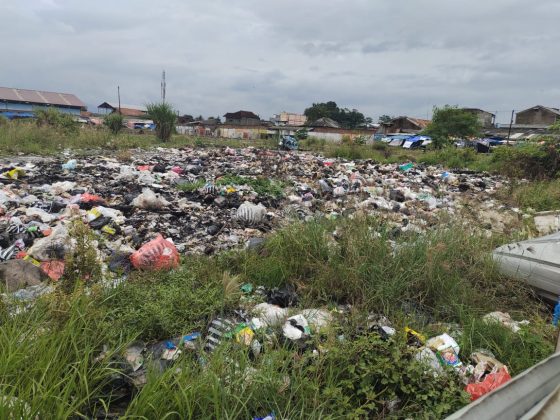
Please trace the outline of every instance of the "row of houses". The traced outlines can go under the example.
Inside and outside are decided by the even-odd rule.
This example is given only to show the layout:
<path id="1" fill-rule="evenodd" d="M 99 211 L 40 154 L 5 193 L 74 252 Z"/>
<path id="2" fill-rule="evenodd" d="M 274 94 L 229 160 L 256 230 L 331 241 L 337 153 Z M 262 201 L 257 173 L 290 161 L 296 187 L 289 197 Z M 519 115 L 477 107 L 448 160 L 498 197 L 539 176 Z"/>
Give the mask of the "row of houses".
<path id="1" fill-rule="evenodd" d="M 179 125 L 177 129 L 180 133 L 216 137 L 247 139 L 261 139 L 276 135 L 292 135 L 304 127 L 310 136 L 338 142 L 345 137 L 352 139 L 359 136 L 371 136 L 371 134 L 419 133 L 427 127 L 429 120 L 405 116 L 399 116 L 381 124 L 365 125 L 352 130 L 343 128 L 335 121 L 329 118 L 321 118 L 315 121 L 307 121 L 304 115 L 286 112 L 275 115 L 270 120 L 264 120 L 251 111 L 240 110 L 235 112 L 229 112 L 224 115 L 224 122 L 214 118 L 194 121 Z M 85 104 L 74 94 L 0 87 L 0 114 L 10 118 L 23 118 L 32 116 L 36 108 L 54 108 L 61 112 L 84 118 L 89 118 L 94 122 L 99 122 L 95 117 L 101 117 L 114 113 L 119 113 L 124 116 L 130 128 L 140 128 L 151 124 L 146 107 L 105 102 L 98 105 L 96 114 L 89 113 Z M 514 125 L 503 125 L 495 123 L 495 114 L 478 108 L 462 108 L 477 116 L 487 135 L 503 135 L 506 131 L 513 139 L 545 132 L 548 127 L 560 119 L 560 109 L 538 105 L 516 113 Z"/>

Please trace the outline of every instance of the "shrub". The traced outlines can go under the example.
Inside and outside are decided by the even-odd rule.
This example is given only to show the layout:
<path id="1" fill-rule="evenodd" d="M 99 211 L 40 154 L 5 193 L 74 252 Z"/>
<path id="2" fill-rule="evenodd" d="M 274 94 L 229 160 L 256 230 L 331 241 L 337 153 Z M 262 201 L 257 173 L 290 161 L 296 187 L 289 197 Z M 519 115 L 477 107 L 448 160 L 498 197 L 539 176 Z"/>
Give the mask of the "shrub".
<path id="1" fill-rule="evenodd" d="M 442 149 L 431 151 L 418 158 L 420 162 L 432 165 L 440 164 L 449 168 L 465 168 L 471 163 L 475 162 L 477 158 L 477 154 L 476 151 L 470 148 L 459 149 L 454 147 L 446 147 Z"/>
<path id="2" fill-rule="evenodd" d="M 469 399 L 456 375 L 452 371 L 445 375 L 435 376 L 422 364 L 414 360 L 414 350 L 407 346 L 403 335 L 395 340 L 384 341 L 376 334 L 359 337 L 352 341 L 344 341 L 327 352 L 324 358 L 308 369 L 317 377 L 324 378 L 321 388 L 322 397 L 330 406 L 329 412 L 335 417 L 354 418 L 413 418 L 421 411 L 431 418 L 439 418 L 458 409 L 467 403 Z"/>
<path id="3" fill-rule="evenodd" d="M 122 115 L 118 113 L 113 113 L 109 115 L 104 119 L 104 125 L 108 127 L 110 129 L 112 133 L 116 135 L 117 134 L 122 130 L 123 126 L 124 119 Z"/>
<path id="4" fill-rule="evenodd" d="M 543 144 L 528 143 L 518 147 L 501 147 L 495 150 L 493 156 L 492 161 L 498 171 L 507 176 L 514 177 L 523 177 L 533 179 L 550 179 L 556 176 L 560 167 L 560 154 L 559 147 L 556 143 L 550 142 L 546 142 Z"/>
<path id="5" fill-rule="evenodd" d="M 56 129 L 60 129 L 69 134 L 77 133 L 78 129 L 78 123 L 72 115 L 59 112 L 56 108 L 39 108 L 34 110 L 37 120 L 37 125 L 42 126 L 48 126 L 52 127 Z"/>
<path id="6" fill-rule="evenodd" d="M 156 137 L 162 141 L 168 141 L 175 129 L 175 124 L 177 117 L 176 112 L 170 104 L 164 102 L 160 103 L 152 103 L 147 105 L 148 117 L 153 120 L 156 126 Z"/>
<path id="7" fill-rule="evenodd" d="M 8 119 L 2 115 L 0 115 L 0 126 L 4 126 L 7 125 L 8 121 Z"/>

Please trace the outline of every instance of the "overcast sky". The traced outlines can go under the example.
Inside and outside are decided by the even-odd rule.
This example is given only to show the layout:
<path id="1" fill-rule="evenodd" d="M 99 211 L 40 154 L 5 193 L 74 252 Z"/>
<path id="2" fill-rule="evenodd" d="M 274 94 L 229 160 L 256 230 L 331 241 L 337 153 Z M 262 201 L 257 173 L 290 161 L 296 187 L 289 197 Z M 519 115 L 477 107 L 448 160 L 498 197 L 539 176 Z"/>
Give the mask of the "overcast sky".
<path id="1" fill-rule="evenodd" d="M 560 0 L 414 0 L 406 1 L 384 0 L 198 0 L 115 0 L 111 1 L 33 0 L 1 0 L 0 5 L 0 86 L 47 90 L 75 93 L 93 112 L 102 101 L 117 101 L 116 86 L 121 85 L 121 103 L 142 105 L 160 99 L 161 71 L 167 72 L 167 99 L 182 113 L 209 116 L 242 109 L 252 111 L 267 119 L 280 111 L 301 112 L 312 103 L 333 100 L 340 106 L 355 108 L 376 119 L 380 114 L 403 115 L 426 118 L 434 105 L 454 104 L 496 111 L 501 122 L 509 119 L 507 110 L 528 108 L 533 105 L 560 106 L 559 64 L 560 26 Z"/>

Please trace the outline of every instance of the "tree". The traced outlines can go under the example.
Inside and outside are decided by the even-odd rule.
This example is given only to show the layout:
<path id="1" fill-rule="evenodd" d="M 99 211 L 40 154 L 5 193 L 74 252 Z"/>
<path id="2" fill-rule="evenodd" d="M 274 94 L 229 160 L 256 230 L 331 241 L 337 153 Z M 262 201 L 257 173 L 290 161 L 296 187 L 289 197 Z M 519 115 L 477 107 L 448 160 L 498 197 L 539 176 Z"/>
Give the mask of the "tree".
<path id="1" fill-rule="evenodd" d="M 123 127 L 123 123 L 124 119 L 122 115 L 116 112 L 105 117 L 104 122 L 103 120 L 104 125 L 108 127 L 111 131 L 115 135 L 119 133 L 119 132 Z"/>
<path id="2" fill-rule="evenodd" d="M 157 138 L 163 141 L 168 141 L 175 129 L 175 125 L 177 117 L 176 112 L 171 105 L 165 102 L 153 103 L 147 105 L 147 113 L 149 118 L 153 120 L 156 126 L 156 134 Z"/>
<path id="3" fill-rule="evenodd" d="M 446 105 L 442 108 L 434 107 L 433 116 L 432 120 L 428 126 L 422 133 L 432 137 L 433 145 L 437 148 L 441 148 L 449 144 L 453 138 L 464 138 L 475 137 L 480 134 L 481 126 L 476 115 L 453 106 Z"/>
<path id="4" fill-rule="evenodd" d="M 183 115 L 178 117 L 178 120 L 177 120 L 179 124 L 186 124 L 194 121 L 193 115 L 185 114 Z"/>
<path id="5" fill-rule="evenodd" d="M 378 123 L 381 124 L 389 124 L 394 118 L 394 117 L 384 114 L 385 115 L 381 115 L 378 119 Z"/>
<path id="6" fill-rule="evenodd" d="M 347 108 L 340 109 L 334 101 L 330 101 L 325 103 L 313 103 L 311 107 L 305 109 L 304 114 L 310 122 L 316 121 L 317 119 L 325 117 L 330 118 L 339 123 L 341 127 L 346 128 L 353 129 L 366 122 L 366 118 L 362 113 L 355 109 L 350 110 Z"/>

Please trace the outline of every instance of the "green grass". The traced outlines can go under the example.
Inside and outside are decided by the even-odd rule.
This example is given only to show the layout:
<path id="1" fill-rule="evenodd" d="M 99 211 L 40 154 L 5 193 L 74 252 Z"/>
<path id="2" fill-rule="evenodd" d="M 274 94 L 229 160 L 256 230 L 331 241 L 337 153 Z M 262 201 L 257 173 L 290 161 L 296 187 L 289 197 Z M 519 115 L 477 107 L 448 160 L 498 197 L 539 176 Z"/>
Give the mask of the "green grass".
<path id="1" fill-rule="evenodd" d="M 202 179 L 199 179 L 192 182 L 182 183 L 177 185 L 177 188 L 182 191 L 191 193 L 194 192 L 205 185 L 206 181 Z"/>
<path id="2" fill-rule="evenodd" d="M 525 210 L 530 208 L 536 211 L 560 210 L 560 180 L 550 180 L 527 182 L 512 182 L 509 187 L 498 193 L 500 198 L 514 206 L 521 208 Z"/>
<path id="3" fill-rule="evenodd" d="M 467 403 L 460 380 L 452 373 L 435 378 L 415 361 L 402 331 L 406 325 L 432 336 L 457 323 L 464 333 L 458 338 L 464 358 L 474 349 L 487 348 L 517 374 L 553 352 L 553 333 L 544 320 L 546 310 L 522 283 L 499 275 L 490 257 L 490 250 L 511 238 L 480 235 L 456 222 L 421 235 L 404 234 L 396 238 L 392 230 L 374 218 L 355 218 L 290 225 L 270 237 L 261 251 L 232 251 L 214 256 L 186 256 L 180 268 L 168 273 L 136 272 L 115 289 L 102 290 L 96 285 L 86 295 L 79 286 L 73 294 L 43 297 L 32 310 L 11 317 L 0 311 L 0 394 L 15 397 L 29 408 L 19 415 L 28 418 L 46 413 L 55 418 L 89 416 L 101 406 L 116 402 L 117 395 L 110 392 L 109 382 L 120 369 L 115 361 L 133 338 L 153 342 L 204 329 L 213 318 L 245 304 L 238 287 L 245 282 L 269 286 L 294 285 L 301 299 L 300 307 L 335 307 L 339 304 L 352 304 L 352 309 L 346 316 L 338 316 L 331 327 L 312 337 L 310 345 L 321 350 L 319 356 L 308 352 L 298 355 L 294 349 L 256 334 L 265 349 L 255 362 L 248 357 L 247 349 L 231 340 L 212 355 L 203 355 L 204 362 L 187 350 L 174 366 L 162 373 L 150 370 L 148 384 L 123 407 L 125 418 L 244 418 L 275 412 L 280 418 L 401 417 L 411 416 L 442 417 Z M 364 334 L 363 327 L 368 313 L 383 313 L 391 318 L 398 333 L 393 340 L 383 341 L 375 334 Z M 508 311 L 516 319 L 530 319 L 532 323 L 517 334 L 496 325 L 484 325 L 480 317 L 492 310 Z M 105 344 L 116 357 L 95 361 Z M 401 401 L 389 412 L 390 401 Z M 2 417 L 9 417 L 6 406 Z"/>
<path id="4" fill-rule="evenodd" d="M 258 195 L 270 195 L 276 197 L 281 197 L 283 194 L 283 190 L 285 185 L 283 181 L 262 177 L 252 177 L 230 174 L 225 174 L 225 175 L 217 179 L 216 183 L 218 186 L 233 185 L 249 185 Z"/>
<path id="5" fill-rule="evenodd" d="M 33 121 L 15 121 L 0 124 L 0 153 L 7 155 L 19 153 L 41 155 L 51 155 L 67 149 L 72 149 L 77 152 L 91 150 L 101 150 L 105 153 L 113 151 L 124 150 L 136 148 L 171 147 L 193 147 L 197 148 L 212 147 L 247 147 L 251 146 L 263 148 L 269 148 L 274 147 L 274 141 L 264 140 L 249 141 L 245 140 L 204 138 L 192 137 L 181 135 L 173 135 L 169 141 L 163 142 L 157 139 L 154 133 L 137 134 L 126 130 L 114 135 L 107 127 L 99 127 L 95 128 L 84 126 L 73 132 L 49 126 L 38 127 Z"/>

